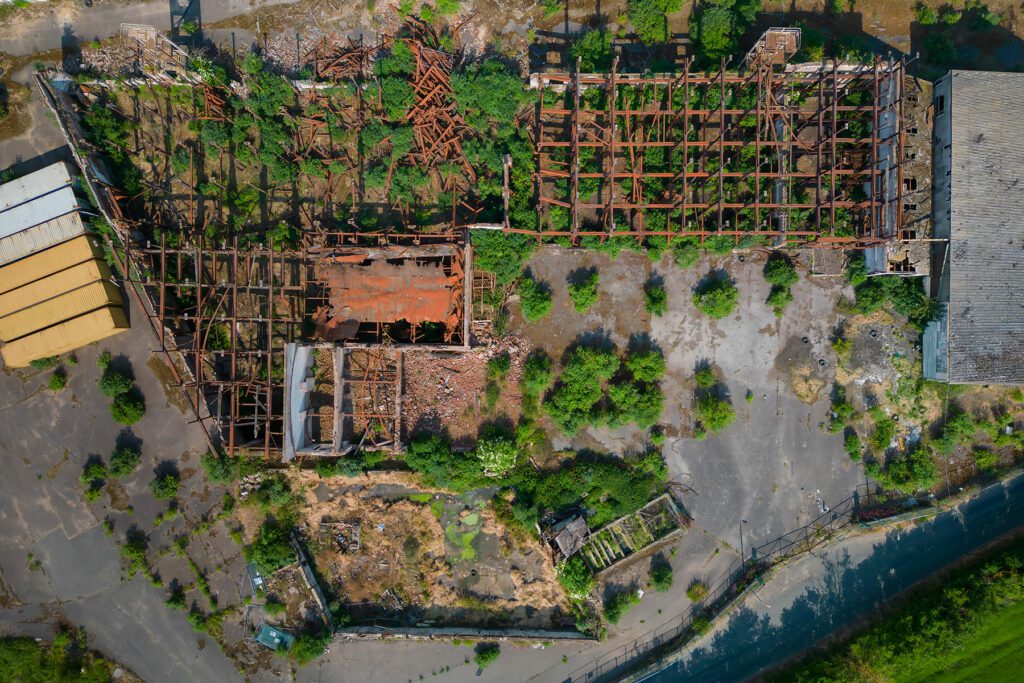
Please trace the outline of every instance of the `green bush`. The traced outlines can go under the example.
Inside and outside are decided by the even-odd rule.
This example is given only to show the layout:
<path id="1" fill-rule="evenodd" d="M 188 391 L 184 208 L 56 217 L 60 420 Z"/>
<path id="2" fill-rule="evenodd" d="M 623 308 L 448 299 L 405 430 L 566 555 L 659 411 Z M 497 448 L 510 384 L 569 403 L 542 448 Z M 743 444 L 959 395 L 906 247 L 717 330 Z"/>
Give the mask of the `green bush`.
<path id="1" fill-rule="evenodd" d="M 272 598 L 268 598 L 263 606 L 264 611 L 269 615 L 274 616 L 282 614 L 286 611 L 286 605 L 278 600 Z"/>
<path id="2" fill-rule="evenodd" d="M 673 584 L 673 569 L 668 563 L 659 563 L 651 569 L 650 576 L 651 584 L 657 592 L 666 592 L 670 590 Z"/>
<path id="3" fill-rule="evenodd" d="M 700 580 L 693 580 L 687 589 L 686 594 L 691 601 L 691 602 L 698 603 L 706 599 L 708 592 L 708 587 L 706 583 Z"/>
<path id="4" fill-rule="evenodd" d="M 116 478 L 124 478 L 130 476 L 139 465 L 141 458 L 141 453 L 137 447 L 131 446 L 122 446 L 114 450 L 110 458 L 110 474 Z"/>
<path id="5" fill-rule="evenodd" d="M 474 657 L 474 661 L 480 669 L 485 669 L 497 659 L 500 655 L 500 645 L 497 643 L 481 643 L 476 648 L 476 653 Z"/>
<path id="6" fill-rule="evenodd" d="M 931 457 L 931 450 L 925 446 L 920 446 L 913 451 L 890 458 L 884 469 L 880 468 L 877 462 L 870 463 L 866 470 L 868 474 L 876 479 L 884 488 L 902 491 L 908 493 L 931 488 L 938 480 L 937 472 Z"/>
<path id="7" fill-rule="evenodd" d="M 102 460 L 94 457 L 87 462 L 79 479 L 82 484 L 88 486 L 102 486 L 108 475 L 108 471 Z"/>
<path id="8" fill-rule="evenodd" d="M 637 35 L 644 44 L 651 45 L 668 42 L 670 35 L 666 14 L 678 12 L 682 5 L 682 0 L 629 0 L 627 7 L 627 15 Z"/>
<path id="9" fill-rule="evenodd" d="M 695 265 L 700 259 L 701 253 L 700 244 L 696 238 L 688 237 L 683 238 L 673 238 L 671 246 L 672 246 L 673 258 L 677 266 L 684 269 L 688 269 Z"/>
<path id="10" fill-rule="evenodd" d="M 547 286 L 529 277 L 522 277 L 517 286 L 517 291 L 520 297 L 520 306 L 525 319 L 531 322 L 537 321 L 550 313 L 552 306 L 551 292 Z"/>
<path id="11" fill-rule="evenodd" d="M 890 417 L 879 407 L 875 406 L 868 411 L 875 425 L 875 430 L 869 440 L 869 444 L 873 451 L 880 453 L 888 449 L 897 431 L 897 426 L 895 421 Z"/>
<path id="12" fill-rule="evenodd" d="M 655 384 L 625 382 L 610 385 L 608 389 L 610 407 L 607 419 L 608 425 L 614 428 L 627 424 L 634 423 L 644 429 L 651 427 L 659 421 L 662 413 L 664 397 L 662 392 Z"/>
<path id="13" fill-rule="evenodd" d="M 856 300 L 853 308 L 859 314 L 871 314 L 887 304 L 896 312 L 907 317 L 909 323 L 919 330 L 923 330 L 933 313 L 933 302 L 926 295 L 920 278 L 909 278 L 896 275 L 872 276 L 855 287 Z"/>
<path id="14" fill-rule="evenodd" d="M 463 453 L 454 453 L 446 442 L 436 435 L 419 434 L 413 437 L 405 458 L 409 467 L 420 474 L 427 485 L 458 491 L 464 491 L 483 484 L 486 480 L 478 458 L 471 454 Z"/>
<path id="15" fill-rule="evenodd" d="M 507 285 L 515 281 L 519 276 L 525 263 L 529 259 L 536 247 L 536 239 L 528 235 L 520 234 L 505 234 L 499 231 L 487 230 L 474 230 L 471 235 L 471 240 L 474 258 L 473 264 L 474 268 L 495 273 L 498 284 Z"/>
<path id="16" fill-rule="evenodd" d="M 667 292 L 663 284 L 653 281 L 648 281 L 644 288 L 645 302 L 645 307 L 648 312 L 655 316 L 662 316 L 667 310 Z"/>
<path id="17" fill-rule="evenodd" d="M 145 404 L 143 399 L 133 393 L 129 392 L 117 396 L 112 402 L 110 408 L 112 418 L 117 422 L 127 425 L 131 425 L 141 419 L 145 412 Z"/>
<path id="18" fill-rule="evenodd" d="M 983 472 L 993 472 L 997 467 L 999 458 L 997 453 L 991 450 L 980 448 L 974 448 L 971 454 L 977 468 Z"/>
<path id="19" fill-rule="evenodd" d="M 922 2 L 917 5 L 915 9 L 915 16 L 919 24 L 923 26 L 931 26 L 936 24 L 938 20 L 937 12 L 931 7 Z"/>
<path id="20" fill-rule="evenodd" d="M 511 367 L 511 357 L 507 352 L 499 354 L 488 360 L 487 365 L 487 377 L 492 380 L 503 380 L 508 373 Z"/>
<path id="21" fill-rule="evenodd" d="M 702 427 L 712 433 L 721 431 L 730 425 L 735 417 L 734 409 L 728 401 L 709 394 L 697 399 L 696 415 Z"/>
<path id="22" fill-rule="evenodd" d="M 561 10 L 562 0 L 543 0 L 542 5 L 545 18 L 557 13 Z"/>
<path id="23" fill-rule="evenodd" d="M 694 618 L 690 625 L 690 631 L 696 636 L 701 636 L 708 632 L 711 627 L 711 622 L 707 617 L 699 616 Z"/>
<path id="24" fill-rule="evenodd" d="M 699 287 L 693 295 L 692 300 L 695 307 L 704 314 L 714 319 L 721 319 L 731 314 L 735 308 L 738 300 L 738 291 L 731 281 L 727 279 L 716 279 L 707 282 Z"/>
<path id="25" fill-rule="evenodd" d="M 587 32 L 571 46 L 569 51 L 570 57 L 574 63 L 579 59 L 581 71 L 587 73 L 597 73 L 609 71 L 614 57 L 611 44 L 611 34 L 598 28 Z"/>
<path id="26" fill-rule="evenodd" d="M 268 575 L 295 561 L 295 554 L 289 542 L 288 528 L 282 523 L 268 517 L 261 527 L 258 535 L 252 544 L 245 548 L 246 559 L 255 563 L 262 573 Z"/>
<path id="27" fill-rule="evenodd" d="M 583 426 L 599 421 L 600 416 L 595 410 L 603 395 L 602 384 L 613 376 L 620 366 L 620 360 L 613 352 L 581 347 L 572 351 L 568 356 L 556 386 L 544 406 L 554 422 L 567 434 L 573 435 Z"/>
<path id="28" fill-rule="evenodd" d="M 133 386 L 134 382 L 134 378 L 130 374 L 112 369 L 108 366 L 101 376 L 98 383 L 99 388 L 103 394 L 111 398 L 115 398 L 129 392 Z"/>
<path id="29" fill-rule="evenodd" d="M 41 370 L 48 369 L 57 365 L 60 361 L 59 356 L 52 356 L 48 357 L 31 360 L 29 366 L 36 370 Z"/>
<path id="30" fill-rule="evenodd" d="M 301 666 L 312 661 L 318 657 L 324 654 L 330 641 L 330 635 L 325 632 L 306 632 L 299 635 L 293 643 L 289 651 L 290 656 Z"/>
<path id="31" fill-rule="evenodd" d="M 703 365 L 696 370 L 695 375 L 695 381 L 698 387 L 704 389 L 709 389 L 717 384 L 717 378 L 715 372 L 714 367 L 710 365 Z"/>
<path id="32" fill-rule="evenodd" d="M 47 384 L 49 389 L 53 391 L 59 391 L 65 388 L 68 380 L 68 376 L 66 372 L 59 368 L 50 375 Z"/>
<path id="33" fill-rule="evenodd" d="M 523 373 L 521 382 L 525 391 L 538 396 L 548 389 L 551 383 L 553 374 L 550 357 L 540 348 L 530 353 L 524 362 Z"/>
<path id="34" fill-rule="evenodd" d="M 593 574 L 584 561 L 579 555 L 575 555 L 558 563 L 556 567 L 557 578 L 571 601 L 584 601 L 593 590 L 595 585 Z"/>
<path id="35" fill-rule="evenodd" d="M 655 382 L 661 379 L 665 373 L 666 365 L 664 356 L 660 350 L 656 349 L 633 352 L 625 361 L 625 366 L 633 375 L 636 380 L 642 382 Z"/>
<path id="36" fill-rule="evenodd" d="M 209 481 L 220 484 L 228 484 L 236 480 L 239 474 L 238 462 L 222 454 L 207 453 L 202 456 L 201 463 L 204 470 Z"/>
<path id="37" fill-rule="evenodd" d="M 796 269 L 791 262 L 786 256 L 779 254 L 774 254 L 766 263 L 763 269 L 763 274 L 765 279 L 768 283 L 779 287 L 788 288 L 797 282 L 799 278 Z"/>
<path id="38" fill-rule="evenodd" d="M 844 449 L 851 460 L 855 462 L 860 461 L 862 456 L 862 442 L 858 435 L 854 432 L 849 432 L 844 439 Z"/>
<path id="39" fill-rule="evenodd" d="M 609 599 L 605 600 L 604 609 L 605 618 L 612 624 L 617 624 L 625 613 L 633 606 L 639 603 L 640 599 L 635 590 L 626 590 L 612 595 Z"/>
<path id="40" fill-rule="evenodd" d="M 597 271 L 592 271 L 584 278 L 578 282 L 569 284 L 568 289 L 569 296 L 573 303 L 574 309 L 578 312 L 583 313 L 589 310 L 596 302 L 598 298 L 598 293 L 599 275 Z"/>
<path id="41" fill-rule="evenodd" d="M 926 53 L 930 62 L 937 65 L 942 66 L 950 65 L 956 61 L 958 56 L 956 48 L 951 38 L 946 34 L 939 32 L 931 32 L 925 40 L 925 45 Z"/>
<path id="42" fill-rule="evenodd" d="M 159 500 L 171 500 L 176 498 L 180 483 L 180 477 L 175 473 L 168 473 L 157 477 L 151 481 L 150 486 L 152 492 L 155 498 Z"/>

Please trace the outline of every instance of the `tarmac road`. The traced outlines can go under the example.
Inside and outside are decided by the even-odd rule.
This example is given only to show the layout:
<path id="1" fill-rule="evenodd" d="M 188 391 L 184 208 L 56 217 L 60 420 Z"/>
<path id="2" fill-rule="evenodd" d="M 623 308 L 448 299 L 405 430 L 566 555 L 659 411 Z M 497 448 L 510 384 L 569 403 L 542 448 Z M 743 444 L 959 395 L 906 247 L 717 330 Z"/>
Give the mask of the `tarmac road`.
<path id="1" fill-rule="evenodd" d="M 676 683 L 682 681 L 721 682 L 746 680 L 796 655 L 863 616 L 870 615 L 881 604 L 941 568 L 1022 525 L 1024 521 L 1024 475 L 993 486 L 963 505 L 915 527 L 850 537 L 811 555 L 805 555 L 781 569 L 732 616 L 669 666 L 643 680 L 649 683 Z"/>

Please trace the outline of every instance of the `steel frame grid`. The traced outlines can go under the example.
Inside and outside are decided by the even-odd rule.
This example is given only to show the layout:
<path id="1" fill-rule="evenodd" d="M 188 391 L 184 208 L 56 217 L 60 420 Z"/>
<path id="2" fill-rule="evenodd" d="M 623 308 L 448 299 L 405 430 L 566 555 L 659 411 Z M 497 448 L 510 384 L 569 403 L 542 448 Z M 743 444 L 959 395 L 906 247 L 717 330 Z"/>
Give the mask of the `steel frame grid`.
<path id="1" fill-rule="evenodd" d="M 358 349 L 344 349 L 341 355 L 343 364 L 340 374 L 342 386 L 338 389 L 341 393 L 339 421 L 341 449 L 343 453 L 350 446 L 378 449 L 388 446 L 396 453 L 402 448 L 400 435 L 403 355 L 402 351 L 385 345 L 380 345 L 372 348 Z M 360 435 L 359 443 L 351 443 L 348 438 Z"/>
<path id="2" fill-rule="evenodd" d="M 725 59 L 715 74 L 693 73 L 689 59 L 679 75 L 619 74 L 617 57 L 608 74 L 561 73 L 533 75 L 541 93 L 535 120 L 536 160 L 535 189 L 538 200 L 537 229 L 508 229 L 512 232 L 570 239 L 576 245 L 582 237 L 692 237 L 730 236 L 738 243 L 746 235 L 773 238 L 780 243 L 810 243 L 821 246 L 864 248 L 896 238 L 902 215 L 903 116 L 902 87 L 906 61 L 876 59 L 871 66 L 837 63 L 779 68 L 768 59 L 754 61 L 745 73 L 727 72 Z M 650 149 L 668 148 L 660 169 L 643 169 Z M 580 196 L 580 180 L 593 178 L 599 185 L 590 202 Z M 587 171 L 580 169 L 582 150 L 588 149 L 598 168 Z M 647 226 L 652 209 L 667 213 L 660 225 Z M 752 148 L 754 162 L 737 169 L 736 159 Z M 567 216 L 562 226 L 549 224 L 552 207 Z M 663 186 L 653 197 L 644 197 L 645 184 Z M 545 100 L 550 89 L 565 105 L 549 105 Z M 880 120 L 888 113 L 888 133 L 882 134 Z M 837 218 L 851 223 L 837 230 Z M 884 145 L 888 152 L 883 159 L 879 149 Z"/>

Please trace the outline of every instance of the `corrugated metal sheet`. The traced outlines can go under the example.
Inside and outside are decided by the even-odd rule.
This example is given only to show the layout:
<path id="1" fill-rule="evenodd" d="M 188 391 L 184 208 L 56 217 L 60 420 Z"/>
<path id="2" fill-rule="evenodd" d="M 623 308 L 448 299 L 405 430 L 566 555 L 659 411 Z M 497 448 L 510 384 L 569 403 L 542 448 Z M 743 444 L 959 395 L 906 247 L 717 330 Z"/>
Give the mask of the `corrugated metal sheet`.
<path id="1" fill-rule="evenodd" d="M 90 343 L 101 340 L 129 327 L 123 309 L 119 307 L 106 307 L 83 315 L 25 337 L 0 347 L 0 352 L 6 365 L 12 367 L 25 367 L 33 360 L 65 353 Z"/>
<path id="2" fill-rule="evenodd" d="M 948 337 L 949 364 L 948 376 L 951 383 L 1024 383 L 1024 226 L 1021 222 L 1021 175 L 1024 170 L 1024 142 L 1019 121 L 1024 107 L 1024 74 L 963 71 L 951 73 L 951 113 L 952 117 Z"/>
<path id="3" fill-rule="evenodd" d="M 98 237 L 90 234 L 85 234 L 22 259 L 0 267 L 0 293 L 6 292 L 47 276 L 53 273 L 79 263 L 96 258 L 102 259 L 103 254 Z"/>
<path id="4" fill-rule="evenodd" d="M 11 262 L 69 239 L 85 232 L 85 227 L 78 212 L 74 212 L 60 217 L 0 239 L 0 265 Z"/>
<path id="5" fill-rule="evenodd" d="M 119 289 L 109 281 L 97 281 L 20 310 L 0 318 L 0 339 L 6 342 L 12 341 L 102 307 L 115 304 L 120 306 L 122 302 Z"/>
<path id="6" fill-rule="evenodd" d="M 62 161 L 16 179 L 0 185 L 0 212 L 49 193 L 57 189 L 71 184 L 73 175 L 68 164 Z"/>
<path id="7" fill-rule="evenodd" d="M 79 209 L 79 204 L 72 188 L 68 186 L 54 191 L 46 195 L 16 206 L 0 213 L 0 239 Z"/>
<path id="8" fill-rule="evenodd" d="M 111 271 L 105 262 L 94 258 L 0 295 L 0 318 L 14 312 L 99 280 L 110 280 Z"/>

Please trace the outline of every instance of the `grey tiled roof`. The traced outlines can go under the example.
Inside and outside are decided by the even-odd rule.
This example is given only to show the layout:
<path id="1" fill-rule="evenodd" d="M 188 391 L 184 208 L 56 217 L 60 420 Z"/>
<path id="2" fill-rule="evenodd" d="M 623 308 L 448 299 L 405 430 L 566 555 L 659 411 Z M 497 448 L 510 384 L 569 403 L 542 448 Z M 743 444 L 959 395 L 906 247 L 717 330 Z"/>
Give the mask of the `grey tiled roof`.
<path id="1" fill-rule="evenodd" d="M 952 73 L 952 149 L 949 340 L 949 381 L 956 383 L 1024 383 L 1024 74 L 957 71 Z"/>

